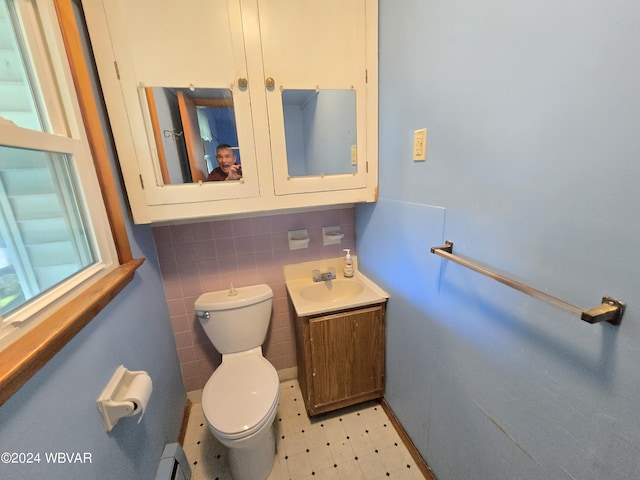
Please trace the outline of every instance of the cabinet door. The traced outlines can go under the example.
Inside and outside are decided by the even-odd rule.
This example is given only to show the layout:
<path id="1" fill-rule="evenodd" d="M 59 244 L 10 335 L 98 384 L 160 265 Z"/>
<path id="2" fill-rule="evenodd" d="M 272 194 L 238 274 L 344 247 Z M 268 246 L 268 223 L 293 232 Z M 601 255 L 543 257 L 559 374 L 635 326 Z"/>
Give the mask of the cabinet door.
<path id="1" fill-rule="evenodd" d="M 265 79 L 273 79 L 272 85 L 265 87 L 270 128 L 275 191 L 277 195 L 365 188 L 367 183 L 366 166 L 366 25 L 365 0 L 257 0 L 259 5 L 259 18 Z"/>
<path id="2" fill-rule="evenodd" d="M 239 2 L 223 0 L 183 0 L 179 2 L 164 0 L 87 0 L 83 3 L 120 161 L 134 212 L 138 204 L 149 206 L 174 205 L 178 208 L 212 200 L 258 197 L 259 191 L 255 146 L 252 131 L 251 106 L 244 46 L 242 19 Z M 179 115 L 173 115 L 173 97 L 180 93 L 209 101 L 224 98 L 232 103 L 231 121 L 235 140 L 217 139 L 214 125 L 204 134 L 198 121 L 190 122 L 194 134 L 187 144 Z M 243 179 L 235 182 L 202 182 L 208 171 L 192 176 L 190 165 L 203 164 L 203 148 L 208 146 L 209 170 L 216 166 L 215 146 L 221 143 L 229 144 L 238 149 L 242 163 Z M 189 149 L 189 158 L 167 159 L 165 163 L 175 161 L 188 174 L 177 181 L 162 171 L 158 157 L 158 138 L 169 145 L 163 152 L 170 156 Z M 160 114 L 165 116 L 167 124 L 178 126 L 174 129 L 164 126 L 162 132 L 154 132 Z M 156 108 L 148 105 L 148 90 L 153 90 L 162 101 Z"/>
<path id="3" fill-rule="evenodd" d="M 381 395 L 383 391 L 384 351 L 384 321 L 381 307 L 374 307 L 351 312 L 315 318 L 309 321 L 312 371 L 312 385 L 313 391 L 311 397 L 313 408 L 320 408 L 325 405 L 353 399 L 354 402 L 345 402 L 344 405 L 371 398 Z"/>

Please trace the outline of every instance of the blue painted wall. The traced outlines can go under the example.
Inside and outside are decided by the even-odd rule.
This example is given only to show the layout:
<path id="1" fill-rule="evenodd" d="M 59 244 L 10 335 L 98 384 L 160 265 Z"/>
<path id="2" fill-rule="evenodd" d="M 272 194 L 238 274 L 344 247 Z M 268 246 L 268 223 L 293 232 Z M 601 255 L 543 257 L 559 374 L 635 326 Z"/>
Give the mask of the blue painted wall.
<path id="1" fill-rule="evenodd" d="M 507 2 L 380 0 L 380 200 L 357 208 L 357 251 L 360 267 L 389 292 L 386 398 L 439 480 L 492 479 L 640 479 L 640 417 L 638 409 L 640 394 L 640 254 L 640 46 L 640 4 L 626 0 Z M 589 325 L 566 313 L 429 253 L 429 248 L 453 240 L 455 252 L 584 308 L 598 305 L 603 294 L 626 300 L 628 306 L 622 326 Z M 412 162 L 412 131 L 429 128 L 427 162 Z"/>
<path id="2" fill-rule="evenodd" d="M 150 226 L 134 226 L 130 222 L 127 226 L 134 258 L 147 258 L 133 280 L 122 292 L 43 368 L 0 408 L 0 452 L 25 452 L 40 453 L 40 462 L 29 464 L 0 464 L 0 476 L 3 480 L 44 478 L 53 480 L 118 479 L 154 479 L 165 443 L 177 442 L 186 403 L 186 397 L 179 366 L 176 349 Z M 137 423 L 139 416 L 122 419 L 110 433 L 105 431 L 96 400 L 120 364 L 131 370 L 146 370 L 153 379 L 153 391 L 142 422 Z M 52 464 L 47 462 L 45 454 L 80 453 L 80 458 L 91 462 L 70 464 Z"/>
<path id="3" fill-rule="evenodd" d="M 130 237 L 135 257 L 147 258 L 133 281 L 108 306 L 41 370 L 0 408 L 0 452 L 32 452 L 41 454 L 41 463 L 26 465 L 0 464 L 0 479 L 30 479 L 41 478 L 67 480 L 74 479 L 153 479 L 165 444 L 177 441 L 186 402 L 173 335 L 149 227 L 135 227 Z M 139 416 L 120 420 L 111 432 L 105 431 L 96 401 L 120 363 L 131 370 L 146 370 L 153 379 L 153 391 L 141 423 L 137 423 Z M 84 464 L 51 465 L 45 461 L 45 452 L 89 452 L 92 462 Z"/>

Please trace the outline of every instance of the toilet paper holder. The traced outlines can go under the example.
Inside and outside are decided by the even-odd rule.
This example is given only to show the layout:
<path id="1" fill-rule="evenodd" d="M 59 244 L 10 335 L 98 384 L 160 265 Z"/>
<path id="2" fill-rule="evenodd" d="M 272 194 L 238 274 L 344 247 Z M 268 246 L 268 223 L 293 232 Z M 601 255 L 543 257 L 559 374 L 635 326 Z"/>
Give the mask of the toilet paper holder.
<path id="1" fill-rule="evenodd" d="M 111 431 L 121 418 L 128 416 L 133 416 L 142 411 L 143 414 L 151 392 L 151 380 L 147 372 L 143 371 L 130 371 L 121 364 L 116 370 L 114 374 L 97 400 L 97 405 L 102 417 L 106 431 Z M 142 414 L 138 422 L 142 419 Z"/>

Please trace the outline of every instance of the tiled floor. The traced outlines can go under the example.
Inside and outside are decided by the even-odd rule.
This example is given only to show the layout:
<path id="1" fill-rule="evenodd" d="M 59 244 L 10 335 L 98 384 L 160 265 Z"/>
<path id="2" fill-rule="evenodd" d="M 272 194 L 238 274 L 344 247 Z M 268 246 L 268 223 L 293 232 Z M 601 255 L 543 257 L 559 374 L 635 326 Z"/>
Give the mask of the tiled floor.
<path id="1" fill-rule="evenodd" d="M 369 402 L 311 419 L 307 417 L 297 379 L 281 383 L 279 410 L 276 418 L 277 446 L 277 457 L 268 480 L 322 480 L 326 479 L 367 480 L 389 479 L 425 480 L 381 406 L 376 402 Z M 226 449 L 211 434 L 203 417 L 201 404 L 195 402 L 192 407 L 184 443 L 184 448 L 192 468 L 192 479 L 203 480 L 231 480 Z"/>

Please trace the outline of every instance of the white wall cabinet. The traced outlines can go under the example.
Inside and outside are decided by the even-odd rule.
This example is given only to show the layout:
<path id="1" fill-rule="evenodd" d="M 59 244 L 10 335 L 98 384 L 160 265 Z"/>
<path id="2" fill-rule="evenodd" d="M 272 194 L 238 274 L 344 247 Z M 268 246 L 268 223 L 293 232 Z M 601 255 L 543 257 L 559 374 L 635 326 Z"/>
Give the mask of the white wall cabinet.
<path id="1" fill-rule="evenodd" d="M 123 176 L 136 224 L 271 210 L 376 201 L 377 191 L 377 0 L 184 0 L 176 3 L 165 0 L 85 0 L 83 5 Z M 218 102 L 221 91 L 232 104 L 233 133 L 242 166 L 243 180 L 228 182 L 191 181 L 203 177 L 190 174 L 175 182 L 162 167 L 175 159 L 177 150 L 186 154 L 184 132 L 161 125 L 162 104 L 155 108 L 148 101 L 149 91 L 163 92 L 178 88 L 186 94 Z M 216 127 L 209 118 L 199 132 L 210 131 L 212 140 L 202 140 L 204 146 L 225 143 L 226 127 Z M 207 151 L 211 167 L 216 163 L 211 150 Z M 203 149 L 189 149 L 191 157 Z M 203 158 L 193 159 L 193 163 L 203 164 Z"/>

